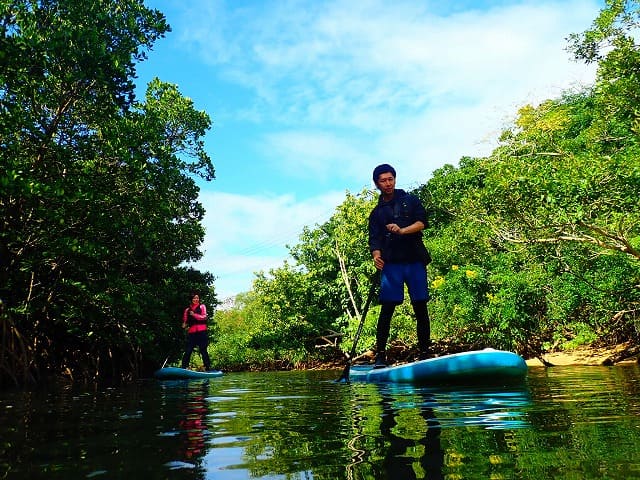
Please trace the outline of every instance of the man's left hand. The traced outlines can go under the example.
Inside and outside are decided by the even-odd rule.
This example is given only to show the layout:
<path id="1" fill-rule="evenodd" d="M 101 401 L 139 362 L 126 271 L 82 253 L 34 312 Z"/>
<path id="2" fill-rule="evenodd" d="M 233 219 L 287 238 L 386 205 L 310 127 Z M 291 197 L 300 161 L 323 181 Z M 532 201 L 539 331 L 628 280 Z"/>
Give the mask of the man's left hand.
<path id="1" fill-rule="evenodd" d="M 386 227 L 389 232 L 398 234 L 402 234 L 402 230 L 401 227 L 394 223 L 390 224 L 387 224 Z"/>

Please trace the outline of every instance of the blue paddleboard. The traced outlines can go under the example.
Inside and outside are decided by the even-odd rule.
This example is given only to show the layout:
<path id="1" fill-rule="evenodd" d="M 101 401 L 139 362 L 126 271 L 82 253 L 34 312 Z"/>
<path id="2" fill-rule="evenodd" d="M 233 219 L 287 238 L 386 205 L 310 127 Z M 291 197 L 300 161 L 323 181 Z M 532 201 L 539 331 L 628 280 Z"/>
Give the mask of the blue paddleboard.
<path id="1" fill-rule="evenodd" d="M 525 379 L 528 368 L 524 359 L 518 355 L 511 352 L 491 349 L 485 349 L 448 355 L 390 367 L 374 369 L 372 365 L 355 365 L 350 368 L 349 375 L 351 380 L 356 381 L 379 383 L 391 382 L 396 383 L 421 384 L 474 382 L 497 383 Z"/>
<path id="2" fill-rule="evenodd" d="M 154 374 L 155 378 L 163 380 L 168 379 L 202 379 L 218 377 L 223 375 L 223 372 L 218 370 L 208 371 L 199 371 L 191 370 L 175 367 L 167 367 L 157 370 Z"/>

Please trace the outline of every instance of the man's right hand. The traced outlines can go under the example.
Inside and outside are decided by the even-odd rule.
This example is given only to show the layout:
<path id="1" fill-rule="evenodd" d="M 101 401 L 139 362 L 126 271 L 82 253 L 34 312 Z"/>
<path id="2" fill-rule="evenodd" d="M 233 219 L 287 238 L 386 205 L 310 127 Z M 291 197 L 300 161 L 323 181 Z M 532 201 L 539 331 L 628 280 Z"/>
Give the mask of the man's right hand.
<path id="1" fill-rule="evenodd" d="M 378 270 L 382 270 L 384 266 L 384 260 L 382 259 L 380 251 L 374 251 L 373 253 L 372 251 L 374 264 Z"/>

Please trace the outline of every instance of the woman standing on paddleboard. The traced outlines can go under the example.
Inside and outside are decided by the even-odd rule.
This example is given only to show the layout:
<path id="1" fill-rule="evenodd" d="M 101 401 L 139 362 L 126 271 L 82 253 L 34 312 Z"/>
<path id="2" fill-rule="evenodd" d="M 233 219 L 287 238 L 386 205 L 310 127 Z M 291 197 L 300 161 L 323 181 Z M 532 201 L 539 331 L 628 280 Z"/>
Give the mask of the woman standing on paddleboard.
<path id="1" fill-rule="evenodd" d="M 211 369 L 209 356 L 207 351 L 208 341 L 207 325 L 206 324 L 207 314 L 205 305 L 200 303 L 199 293 L 191 293 L 191 304 L 184 310 L 182 327 L 188 330 L 187 340 L 185 353 L 182 360 L 182 369 L 188 368 L 191 355 L 195 347 L 198 347 L 201 355 L 205 370 L 210 371 Z"/>

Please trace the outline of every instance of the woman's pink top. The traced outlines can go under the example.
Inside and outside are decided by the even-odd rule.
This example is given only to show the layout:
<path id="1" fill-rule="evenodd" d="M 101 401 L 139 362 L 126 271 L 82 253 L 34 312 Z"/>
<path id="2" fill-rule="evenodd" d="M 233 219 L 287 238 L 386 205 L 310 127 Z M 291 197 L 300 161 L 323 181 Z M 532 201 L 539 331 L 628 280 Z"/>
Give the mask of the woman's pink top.
<path id="1" fill-rule="evenodd" d="M 190 325 L 187 333 L 194 333 L 206 330 L 207 329 L 206 322 L 206 308 L 204 304 L 200 304 L 194 305 L 192 304 L 184 310 L 183 317 L 183 323 L 191 324 Z M 193 311 L 193 317 L 188 315 L 189 310 Z"/>

